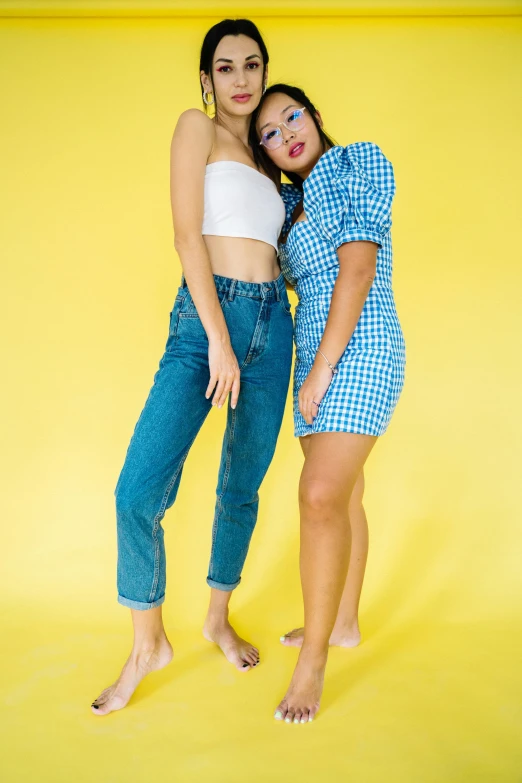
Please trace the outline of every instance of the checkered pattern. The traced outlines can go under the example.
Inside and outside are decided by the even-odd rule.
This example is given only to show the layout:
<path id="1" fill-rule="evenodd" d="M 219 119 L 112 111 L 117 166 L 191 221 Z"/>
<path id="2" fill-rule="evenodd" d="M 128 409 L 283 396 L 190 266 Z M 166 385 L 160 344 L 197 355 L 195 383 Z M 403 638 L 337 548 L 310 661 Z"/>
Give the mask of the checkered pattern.
<path id="1" fill-rule="evenodd" d="M 295 316 L 296 360 L 294 382 L 294 419 L 296 437 L 318 432 L 350 432 L 382 436 L 387 428 L 404 383 L 405 352 L 403 336 L 396 312 L 392 288 L 391 208 L 395 186 L 392 166 L 375 143 L 361 142 L 344 147 L 336 146 L 324 153 L 304 183 L 304 208 L 307 219 L 291 225 L 292 213 L 303 195 L 294 185 L 283 185 L 281 194 L 286 206 L 286 220 L 282 230 L 287 242 L 280 245 L 280 260 L 284 276 L 295 286 L 299 301 Z M 360 240 L 372 241 L 379 245 L 376 275 L 355 331 L 338 365 L 339 371 L 333 379 L 312 426 L 307 425 L 298 408 L 298 391 L 310 371 L 326 325 L 332 293 L 339 269 L 337 249 L 343 243 Z"/>

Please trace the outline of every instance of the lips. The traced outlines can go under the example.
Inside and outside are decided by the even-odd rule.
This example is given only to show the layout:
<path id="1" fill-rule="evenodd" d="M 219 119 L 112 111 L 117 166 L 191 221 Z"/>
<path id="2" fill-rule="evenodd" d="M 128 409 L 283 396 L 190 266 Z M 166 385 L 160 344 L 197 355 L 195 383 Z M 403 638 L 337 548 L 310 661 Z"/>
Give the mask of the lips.
<path id="1" fill-rule="evenodd" d="M 303 151 L 305 146 L 305 144 L 301 142 L 299 142 L 292 145 L 289 150 L 289 156 L 292 157 L 296 157 L 300 155 Z"/>
<path id="2" fill-rule="evenodd" d="M 233 96 L 232 95 L 232 99 L 240 103 L 245 103 L 249 101 L 252 96 L 250 95 L 252 94 L 238 94 Z"/>

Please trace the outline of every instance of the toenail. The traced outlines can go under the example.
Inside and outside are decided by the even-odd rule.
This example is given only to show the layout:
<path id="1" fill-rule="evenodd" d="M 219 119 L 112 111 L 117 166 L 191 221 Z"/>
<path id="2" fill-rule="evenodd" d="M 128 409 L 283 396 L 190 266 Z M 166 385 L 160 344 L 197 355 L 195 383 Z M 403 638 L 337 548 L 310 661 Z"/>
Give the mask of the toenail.
<path id="1" fill-rule="evenodd" d="M 306 723 L 306 721 L 303 717 L 303 719 L 301 719 L 300 723 Z"/>
<path id="2" fill-rule="evenodd" d="M 294 723 L 298 723 L 300 722 L 298 718 L 294 718 Z"/>
<path id="3" fill-rule="evenodd" d="M 280 720 L 281 720 L 283 716 L 281 711 L 277 710 L 279 711 L 276 711 L 275 716 L 274 714 L 275 719 Z"/>
<path id="4" fill-rule="evenodd" d="M 281 636 L 280 639 L 281 642 L 284 642 L 286 640 L 286 636 Z"/>
<path id="5" fill-rule="evenodd" d="M 291 721 L 291 720 L 288 716 L 286 719 L 285 717 L 285 722 L 288 723 L 292 722 Z"/>

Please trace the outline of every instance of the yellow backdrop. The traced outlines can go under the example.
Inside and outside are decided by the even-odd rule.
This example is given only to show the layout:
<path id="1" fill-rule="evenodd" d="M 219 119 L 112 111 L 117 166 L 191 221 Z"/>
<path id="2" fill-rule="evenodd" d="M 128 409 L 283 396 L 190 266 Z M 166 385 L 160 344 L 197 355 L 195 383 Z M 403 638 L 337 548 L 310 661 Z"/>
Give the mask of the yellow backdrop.
<path id="1" fill-rule="evenodd" d="M 395 291 L 408 349 L 407 384 L 392 425 L 368 464 L 366 504 L 371 530 L 371 552 L 362 606 L 363 645 L 352 651 L 333 650 L 320 718 L 313 726 L 284 726 L 271 721 L 297 656 L 279 645 L 278 635 L 302 621 L 298 568 L 297 481 L 302 461 L 288 409 L 273 465 L 263 487 L 259 523 L 233 610 L 238 627 L 261 648 L 262 667 L 241 676 L 199 635 L 208 595 L 205 579 L 224 412 L 214 412 L 190 454 L 177 503 L 167 515 L 168 580 L 165 622 L 177 654 L 172 667 L 149 678 L 127 710 L 102 720 L 90 715 L 88 704 L 117 674 L 131 642 L 128 612 L 116 604 L 113 490 L 134 425 L 162 353 L 180 269 L 173 247 L 168 188 L 170 138 L 180 111 L 199 104 L 198 53 L 204 32 L 216 19 L 2 19 L 0 26 L 1 97 L 3 428 L 0 604 L 4 627 L 2 694 L 3 781 L 273 781 L 299 779 L 326 781 L 522 781 L 520 688 L 521 676 L 520 458 L 521 454 L 520 264 L 522 18 L 286 18 L 258 19 L 271 51 L 270 80 L 297 82 L 309 92 L 338 143 L 375 140 L 393 162 L 399 187 L 394 210 Z"/>

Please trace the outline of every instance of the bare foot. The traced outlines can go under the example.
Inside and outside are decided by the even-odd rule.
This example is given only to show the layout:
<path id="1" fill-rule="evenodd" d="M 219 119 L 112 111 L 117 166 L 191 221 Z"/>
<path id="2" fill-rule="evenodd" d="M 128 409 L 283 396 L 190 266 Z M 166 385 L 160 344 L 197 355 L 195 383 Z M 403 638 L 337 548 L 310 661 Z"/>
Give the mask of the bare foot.
<path id="1" fill-rule="evenodd" d="M 351 626 L 345 626 L 341 628 L 334 627 L 329 642 L 330 646 L 337 646 L 349 648 L 357 647 L 361 640 L 361 634 L 357 623 Z M 294 629 L 280 638 L 280 640 L 283 645 L 291 647 L 302 647 L 304 636 L 304 627 Z"/>
<path id="2" fill-rule="evenodd" d="M 203 631 L 203 635 L 208 641 L 216 643 L 220 647 L 228 661 L 235 665 L 238 670 L 243 671 L 247 671 L 259 664 L 259 650 L 248 642 L 239 637 L 230 624 L 228 619 L 218 621 L 214 621 L 207 617 Z"/>
<path id="3" fill-rule="evenodd" d="M 276 720 L 280 720 L 289 723 L 304 723 L 311 722 L 319 710 L 320 700 L 322 694 L 327 656 L 318 659 L 309 657 L 302 648 L 287 694 L 278 706 L 274 716 Z"/>
<path id="4" fill-rule="evenodd" d="M 172 648 L 165 635 L 157 643 L 153 649 L 133 651 L 125 664 L 118 680 L 102 692 L 100 696 L 91 705 L 92 712 L 97 715 L 105 715 L 113 711 L 122 709 L 126 706 L 139 683 L 150 672 L 163 668 L 172 660 L 173 654 Z"/>

